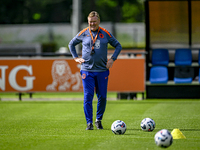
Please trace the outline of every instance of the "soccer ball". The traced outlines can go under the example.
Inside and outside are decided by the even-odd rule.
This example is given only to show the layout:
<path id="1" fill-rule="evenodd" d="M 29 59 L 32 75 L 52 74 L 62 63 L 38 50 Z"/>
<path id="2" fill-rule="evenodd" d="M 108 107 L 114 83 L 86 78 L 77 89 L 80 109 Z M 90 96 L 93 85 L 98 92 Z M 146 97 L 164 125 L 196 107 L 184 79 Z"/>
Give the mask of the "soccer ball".
<path id="1" fill-rule="evenodd" d="M 146 118 L 142 120 L 141 123 L 141 129 L 144 131 L 148 131 L 149 132 L 154 130 L 155 128 L 155 123 L 153 119 L 149 118 Z"/>
<path id="2" fill-rule="evenodd" d="M 123 121 L 119 120 L 117 120 L 113 122 L 111 126 L 111 129 L 113 133 L 118 135 L 123 134 L 126 132 L 126 125 Z"/>
<path id="3" fill-rule="evenodd" d="M 171 134 L 168 130 L 164 129 L 163 129 L 159 131 L 155 134 L 155 135 L 154 139 L 157 146 L 165 148 L 169 147 L 173 142 L 173 138 Z"/>

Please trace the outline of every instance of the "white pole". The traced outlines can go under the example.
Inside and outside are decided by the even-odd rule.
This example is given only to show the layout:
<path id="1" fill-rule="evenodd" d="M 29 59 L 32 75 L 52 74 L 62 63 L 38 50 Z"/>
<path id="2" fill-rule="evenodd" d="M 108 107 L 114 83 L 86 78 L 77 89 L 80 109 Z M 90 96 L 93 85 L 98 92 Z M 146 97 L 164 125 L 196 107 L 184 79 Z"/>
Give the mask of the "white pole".
<path id="1" fill-rule="evenodd" d="M 72 33 L 73 37 L 78 34 L 79 30 L 80 32 L 81 22 L 81 0 L 73 0 L 73 4 L 72 17 Z M 80 45 L 77 45 L 76 48 L 78 53 L 80 53 Z"/>

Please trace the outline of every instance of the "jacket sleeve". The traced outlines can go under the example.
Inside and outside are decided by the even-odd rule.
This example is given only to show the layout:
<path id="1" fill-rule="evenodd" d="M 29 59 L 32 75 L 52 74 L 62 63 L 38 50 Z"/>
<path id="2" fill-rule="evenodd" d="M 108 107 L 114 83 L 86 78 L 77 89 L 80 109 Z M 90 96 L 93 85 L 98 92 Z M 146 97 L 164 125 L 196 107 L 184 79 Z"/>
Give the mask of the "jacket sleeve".
<path id="1" fill-rule="evenodd" d="M 73 58 L 79 57 L 78 56 L 75 46 L 81 42 L 81 40 L 79 36 L 78 35 L 80 34 L 78 34 L 70 41 L 68 46 Z"/>
<path id="2" fill-rule="evenodd" d="M 113 58 L 113 60 L 116 60 L 118 56 L 121 51 L 122 48 L 121 45 L 117 39 L 110 33 L 109 40 L 110 45 L 114 47 L 115 49 L 115 50 L 111 58 Z"/>

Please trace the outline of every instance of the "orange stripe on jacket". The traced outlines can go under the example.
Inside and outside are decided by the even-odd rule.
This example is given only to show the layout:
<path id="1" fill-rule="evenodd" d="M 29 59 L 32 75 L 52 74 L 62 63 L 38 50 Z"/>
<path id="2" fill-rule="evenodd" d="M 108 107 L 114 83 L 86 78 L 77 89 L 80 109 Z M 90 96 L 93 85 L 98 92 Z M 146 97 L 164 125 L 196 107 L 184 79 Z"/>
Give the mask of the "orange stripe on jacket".
<path id="1" fill-rule="evenodd" d="M 86 31 L 89 27 L 88 27 L 84 29 L 79 33 L 79 35 L 77 36 L 79 36 Z"/>
<path id="2" fill-rule="evenodd" d="M 100 27 L 100 29 L 101 29 L 107 33 L 110 37 L 112 37 L 110 33 L 104 28 Z"/>
<path id="3" fill-rule="evenodd" d="M 101 29 L 105 32 L 111 37 L 113 37 L 111 35 L 105 28 L 99 27 Z M 88 27 L 84 29 L 79 33 L 79 36 L 86 31 L 89 27 Z"/>

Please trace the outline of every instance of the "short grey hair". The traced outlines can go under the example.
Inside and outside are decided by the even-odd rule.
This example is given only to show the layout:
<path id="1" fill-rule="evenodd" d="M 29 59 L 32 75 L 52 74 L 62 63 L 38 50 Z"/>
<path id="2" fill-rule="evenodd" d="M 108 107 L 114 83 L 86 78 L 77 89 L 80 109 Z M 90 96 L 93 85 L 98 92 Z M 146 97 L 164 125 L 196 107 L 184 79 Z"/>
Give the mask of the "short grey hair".
<path id="1" fill-rule="evenodd" d="M 88 18 L 92 17 L 96 17 L 95 16 L 99 18 L 100 20 L 100 17 L 98 13 L 99 12 L 93 11 L 89 13 Z"/>

